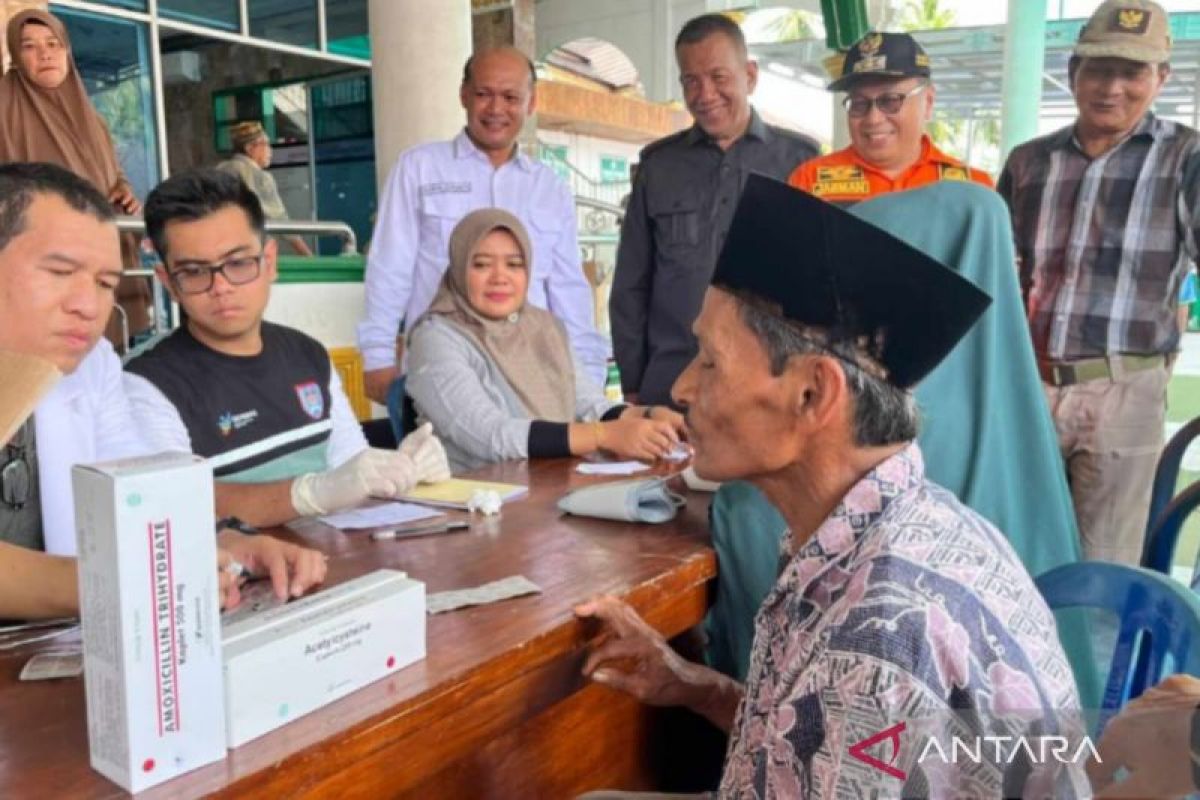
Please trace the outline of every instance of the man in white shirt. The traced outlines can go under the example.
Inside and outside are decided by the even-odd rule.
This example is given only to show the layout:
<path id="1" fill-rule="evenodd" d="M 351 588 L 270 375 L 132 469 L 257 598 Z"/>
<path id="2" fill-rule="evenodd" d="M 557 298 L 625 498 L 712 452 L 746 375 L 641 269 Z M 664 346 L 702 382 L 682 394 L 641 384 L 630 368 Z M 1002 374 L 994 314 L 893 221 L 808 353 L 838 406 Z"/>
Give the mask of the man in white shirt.
<path id="1" fill-rule="evenodd" d="M 78 614 L 74 514 L 70 474 L 72 465 L 149 453 L 121 386 L 121 364 L 102 334 L 115 300 L 115 289 L 122 273 L 118 236 L 110 203 L 87 182 L 62 168 L 47 164 L 15 163 L 0 165 L 0 349 L 40 357 L 54 364 L 65 376 L 35 408 L 34 416 L 10 442 L 0 442 L 0 618 L 63 616 Z M 269 574 L 278 589 L 298 595 L 324 579 L 325 567 L 320 554 L 267 536 L 249 536 L 227 529 L 218 536 L 218 546 L 255 573 Z M 236 603 L 236 589 L 228 572 L 221 572 L 225 602 Z"/>
<path id="2" fill-rule="evenodd" d="M 417 145 L 401 154 L 383 192 L 368 259 L 365 281 L 366 318 L 358 327 L 359 348 L 363 352 L 367 394 L 382 404 L 402 370 L 396 362 L 396 340 L 402 319 L 409 328 L 430 304 L 448 263 L 448 239 L 456 223 L 469 212 L 482 207 L 500 207 L 516 215 L 530 231 L 533 251 L 528 301 L 553 313 L 564 325 L 573 347 L 591 378 L 603 384 L 610 347 L 595 327 L 592 292 L 582 271 L 574 203 L 569 189 L 547 166 L 519 152 L 517 138 L 536 101 L 534 67 L 527 57 L 513 48 L 498 48 L 475 54 L 466 63 L 459 96 L 467 116 L 465 129 L 452 140 Z"/>

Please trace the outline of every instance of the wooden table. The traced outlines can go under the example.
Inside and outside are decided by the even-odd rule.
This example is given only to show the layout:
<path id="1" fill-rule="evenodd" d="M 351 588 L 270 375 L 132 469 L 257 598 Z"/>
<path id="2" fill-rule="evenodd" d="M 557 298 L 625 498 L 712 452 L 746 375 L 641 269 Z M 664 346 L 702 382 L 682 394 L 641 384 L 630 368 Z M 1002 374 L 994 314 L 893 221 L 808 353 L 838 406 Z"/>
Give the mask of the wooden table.
<path id="1" fill-rule="evenodd" d="M 600 787 L 653 788 L 656 713 L 609 689 L 583 681 L 580 672 L 584 651 L 598 628 L 573 617 L 572 606 L 601 592 L 622 596 L 661 632 L 672 637 L 701 621 L 717 566 L 707 540 L 707 495 L 693 495 L 674 521 L 655 527 L 560 516 L 553 504 L 567 488 L 597 481 L 574 472 L 571 460 L 497 465 L 480 477 L 530 485 L 529 497 L 505 505 L 501 517 L 474 521 L 471 532 L 378 544 L 362 533 L 346 534 L 314 523 L 293 536 L 330 555 L 330 584 L 382 567 L 401 569 L 426 582 L 429 592 L 472 586 L 520 573 L 542 586 L 543 594 L 433 616 L 428 619 L 427 658 L 232 752 L 224 760 L 164 784 L 138 797 L 191 797 L 209 794 L 232 797 L 435 797 L 559 798 Z M 18 671 L 37 645 L 0 656 L 0 797 L 115 797 L 123 792 L 89 767 L 82 679 L 19 684 Z"/>

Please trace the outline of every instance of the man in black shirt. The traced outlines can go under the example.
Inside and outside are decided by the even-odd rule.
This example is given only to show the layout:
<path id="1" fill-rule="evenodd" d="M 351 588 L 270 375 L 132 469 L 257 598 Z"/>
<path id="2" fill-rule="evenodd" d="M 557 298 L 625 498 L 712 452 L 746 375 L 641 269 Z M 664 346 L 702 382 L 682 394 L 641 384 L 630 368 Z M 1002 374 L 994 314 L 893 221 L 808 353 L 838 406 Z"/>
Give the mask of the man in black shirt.
<path id="1" fill-rule="evenodd" d="M 696 121 L 690 129 L 657 141 L 643 149 L 622 229 L 610 301 L 610 316 L 614 351 L 626 400 L 644 405 L 670 405 L 670 387 L 697 350 L 691 330 L 746 179 L 754 171 L 784 181 L 796 166 L 818 154 L 815 144 L 805 137 L 765 124 L 748 101 L 757 81 L 757 64 L 749 59 L 745 40 L 738 25 L 721 14 L 706 14 L 688 21 L 677 36 L 675 48 L 685 102 Z"/>
<path id="2" fill-rule="evenodd" d="M 276 272 L 276 244 L 263 235 L 263 213 L 257 198 L 239 178 L 213 170 L 200 170 L 172 177 L 151 191 L 145 206 L 146 229 L 162 260 L 158 275 L 186 314 L 182 327 L 126 366 L 125 388 L 145 434 L 160 449 L 183 450 L 205 456 L 215 469 L 217 513 L 260 525 L 280 524 L 300 516 L 323 514 L 360 504 L 370 497 L 395 497 L 419 482 L 449 478 L 444 451 L 428 427 L 411 434 L 397 450 L 369 449 L 323 345 L 299 331 L 262 320 Z"/>

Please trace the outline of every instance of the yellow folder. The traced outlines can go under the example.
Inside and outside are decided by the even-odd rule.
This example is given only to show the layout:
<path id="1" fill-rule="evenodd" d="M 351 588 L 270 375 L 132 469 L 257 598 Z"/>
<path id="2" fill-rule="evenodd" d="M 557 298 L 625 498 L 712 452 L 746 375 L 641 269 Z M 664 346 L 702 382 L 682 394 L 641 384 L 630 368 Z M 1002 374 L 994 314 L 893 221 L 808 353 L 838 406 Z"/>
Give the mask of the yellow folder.
<path id="1" fill-rule="evenodd" d="M 401 499 L 411 502 L 449 508 L 466 509 L 468 500 L 477 491 L 496 491 L 500 496 L 501 500 L 506 502 L 527 494 L 528 487 L 520 485 L 455 478 L 437 483 L 419 485 L 403 495 Z"/>

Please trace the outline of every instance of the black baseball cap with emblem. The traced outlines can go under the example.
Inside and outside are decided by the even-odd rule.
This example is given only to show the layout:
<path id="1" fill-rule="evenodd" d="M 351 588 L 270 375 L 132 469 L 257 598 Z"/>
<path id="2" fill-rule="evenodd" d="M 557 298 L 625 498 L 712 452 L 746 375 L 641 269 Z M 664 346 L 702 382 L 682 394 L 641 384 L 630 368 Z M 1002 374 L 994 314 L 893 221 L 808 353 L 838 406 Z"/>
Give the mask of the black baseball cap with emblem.
<path id="1" fill-rule="evenodd" d="M 885 231 L 815 196 L 761 175 L 752 174 L 744 188 L 711 282 L 715 288 L 747 293 L 779 305 L 783 315 L 791 321 L 821 330 L 829 345 L 841 353 L 863 354 L 884 370 L 886 382 L 907 390 L 928 374 L 949 353 L 991 303 L 989 296 L 961 275 Z"/>
<path id="2" fill-rule="evenodd" d="M 852 46 L 844 56 L 841 73 L 827 87 L 829 91 L 846 91 L 855 81 L 869 77 L 903 78 L 914 77 L 929 78 L 931 74 L 929 57 L 913 37 L 906 33 L 872 32 L 868 33 Z"/>

